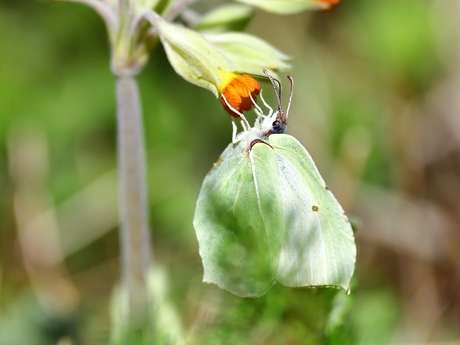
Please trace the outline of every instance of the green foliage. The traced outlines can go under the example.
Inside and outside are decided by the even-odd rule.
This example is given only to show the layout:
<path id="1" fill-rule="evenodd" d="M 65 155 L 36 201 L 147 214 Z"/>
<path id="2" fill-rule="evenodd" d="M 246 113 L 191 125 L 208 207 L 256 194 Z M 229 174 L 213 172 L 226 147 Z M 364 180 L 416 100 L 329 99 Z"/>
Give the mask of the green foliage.
<path id="1" fill-rule="evenodd" d="M 436 48 L 436 38 L 443 25 L 433 15 L 433 5 L 414 0 L 401 3 L 393 1 L 386 5 L 381 3 L 374 6 L 364 5 L 360 10 L 364 18 L 360 28 L 356 27 L 354 33 L 359 40 L 363 43 L 360 48 L 371 60 L 380 65 L 385 69 L 384 73 L 395 73 L 395 86 L 402 87 L 409 82 L 413 83 L 418 90 L 423 90 L 434 76 L 435 67 L 437 63 Z M 378 40 L 372 39 L 378 36 Z M 394 26 L 395 22 L 400 24 Z M 396 6 L 398 10 L 394 11 Z M 392 18 L 391 22 L 388 18 Z"/>

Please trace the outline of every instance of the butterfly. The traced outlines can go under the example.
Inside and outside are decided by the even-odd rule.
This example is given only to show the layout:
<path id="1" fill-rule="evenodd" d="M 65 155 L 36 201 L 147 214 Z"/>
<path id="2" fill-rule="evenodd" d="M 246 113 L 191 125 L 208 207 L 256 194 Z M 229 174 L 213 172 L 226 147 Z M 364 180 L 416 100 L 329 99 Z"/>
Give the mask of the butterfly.
<path id="1" fill-rule="evenodd" d="M 294 82 L 290 76 L 291 90 L 286 114 L 282 108 L 279 94 L 273 78 L 268 72 L 264 71 L 270 80 L 277 96 L 278 108 L 265 116 L 259 112 L 253 127 L 247 128 L 238 134 L 225 150 L 205 178 L 198 198 L 193 222 L 199 244 L 199 251 L 203 261 L 204 273 L 203 281 L 214 284 L 241 297 L 260 297 L 276 282 L 289 287 L 313 287 L 328 286 L 341 288 L 348 293 L 356 259 L 356 246 L 351 225 L 340 204 L 326 185 L 309 153 L 297 139 L 287 133 L 287 118 L 292 100 Z"/>

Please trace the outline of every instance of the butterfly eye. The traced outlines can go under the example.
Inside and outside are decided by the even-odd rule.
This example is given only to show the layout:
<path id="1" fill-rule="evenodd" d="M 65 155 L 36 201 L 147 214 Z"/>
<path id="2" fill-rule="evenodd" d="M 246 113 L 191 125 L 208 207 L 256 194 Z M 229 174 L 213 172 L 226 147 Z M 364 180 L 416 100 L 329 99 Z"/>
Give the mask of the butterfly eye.
<path id="1" fill-rule="evenodd" d="M 272 128 L 268 131 L 268 135 L 273 134 L 283 134 L 287 132 L 287 127 L 286 122 L 282 121 L 284 120 L 276 119 L 272 124 Z"/>

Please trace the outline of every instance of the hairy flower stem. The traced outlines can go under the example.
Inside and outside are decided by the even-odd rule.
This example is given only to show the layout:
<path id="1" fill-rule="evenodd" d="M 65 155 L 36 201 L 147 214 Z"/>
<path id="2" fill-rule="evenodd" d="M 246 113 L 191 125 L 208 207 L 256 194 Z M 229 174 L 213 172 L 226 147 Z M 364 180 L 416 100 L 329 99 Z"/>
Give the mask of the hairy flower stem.
<path id="1" fill-rule="evenodd" d="M 117 101 L 118 147 L 119 189 L 120 244 L 121 258 L 121 273 L 123 304 L 122 318 L 124 324 L 131 330 L 144 328 L 148 321 L 148 312 L 152 310 L 152 299 L 147 286 L 148 273 L 151 262 L 150 243 L 148 225 L 148 208 L 145 155 L 141 108 L 137 82 L 133 75 L 122 75 L 117 77 L 116 86 Z"/>

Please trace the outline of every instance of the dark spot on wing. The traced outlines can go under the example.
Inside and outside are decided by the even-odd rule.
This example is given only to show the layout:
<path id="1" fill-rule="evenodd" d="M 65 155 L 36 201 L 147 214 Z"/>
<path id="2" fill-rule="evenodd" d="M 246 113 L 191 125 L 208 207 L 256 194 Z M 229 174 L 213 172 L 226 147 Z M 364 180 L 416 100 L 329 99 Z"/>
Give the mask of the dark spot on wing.
<path id="1" fill-rule="evenodd" d="M 318 212 L 319 211 L 319 207 L 315 205 L 312 206 L 312 211 L 314 212 Z"/>

